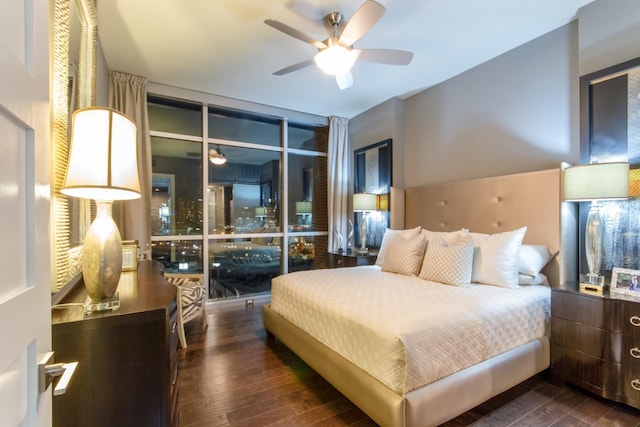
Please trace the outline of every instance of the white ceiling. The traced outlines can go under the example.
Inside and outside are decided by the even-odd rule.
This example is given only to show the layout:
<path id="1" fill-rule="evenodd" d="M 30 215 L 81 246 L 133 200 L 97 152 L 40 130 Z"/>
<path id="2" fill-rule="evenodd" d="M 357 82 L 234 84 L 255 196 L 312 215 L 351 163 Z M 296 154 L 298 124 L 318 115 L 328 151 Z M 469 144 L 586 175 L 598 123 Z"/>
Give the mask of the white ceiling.
<path id="1" fill-rule="evenodd" d="M 384 48 L 414 51 L 413 61 L 407 67 L 359 62 L 353 68 L 354 86 L 340 91 L 332 77 L 324 74 L 314 65 L 284 76 L 272 76 L 274 71 L 312 57 L 318 51 L 313 46 L 288 36 L 264 24 L 264 19 L 275 19 L 321 40 L 327 37 L 320 20 L 327 13 L 340 10 L 348 20 L 365 0 L 98 0 L 99 35 L 109 69 L 146 76 L 150 81 L 322 116 L 336 115 L 351 118 L 392 97 L 405 97 L 439 83 L 571 21 L 579 8 L 593 0 L 377 0 L 386 7 L 386 13 L 372 29 L 355 44 L 355 48 Z M 316 15 L 315 21 L 306 17 Z"/>

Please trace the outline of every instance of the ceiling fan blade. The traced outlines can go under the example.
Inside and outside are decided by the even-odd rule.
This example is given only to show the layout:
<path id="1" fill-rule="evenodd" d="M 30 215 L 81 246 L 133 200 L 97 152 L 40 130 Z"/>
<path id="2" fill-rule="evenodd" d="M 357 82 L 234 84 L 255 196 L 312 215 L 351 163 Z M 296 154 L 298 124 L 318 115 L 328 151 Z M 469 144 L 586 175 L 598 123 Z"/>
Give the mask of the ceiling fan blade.
<path id="1" fill-rule="evenodd" d="M 351 72 L 347 70 L 347 72 L 335 76 L 338 87 L 342 90 L 346 89 L 352 86 L 354 82 L 353 76 Z"/>
<path id="2" fill-rule="evenodd" d="M 351 46 L 359 39 L 370 30 L 373 25 L 381 18 L 385 11 L 385 7 L 373 0 L 367 0 L 355 13 L 346 25 L 339 39 L 340 43 L 346 46 Z"/>
<path id="3" fill-rule="evenodd" d="M 277 75 L 278 76 L 287 74 L 298 70 L 311 65 L 315 63 L 314 62 L 313 58 L 312 58 L 289 66 L 282 69 L 274 72 L 273 75 Z"/>
<path id="4" fill-rule="evenodd" d="M 389 49 L 352 49 L 358 56 L 358 60 L 391 65 L 407 65 L 412 61 L 413 53 L 408 51 Z"/>
<path id="5" fill-rule="evenodd" d="M 302 41 L 310 44 L 314 46 L 319 49 L 324 49 L 328 47 L 327 45 L 298 30 L 285 24 L 275 20 L 267 19 L 264 23 L 290 36 Z"/>

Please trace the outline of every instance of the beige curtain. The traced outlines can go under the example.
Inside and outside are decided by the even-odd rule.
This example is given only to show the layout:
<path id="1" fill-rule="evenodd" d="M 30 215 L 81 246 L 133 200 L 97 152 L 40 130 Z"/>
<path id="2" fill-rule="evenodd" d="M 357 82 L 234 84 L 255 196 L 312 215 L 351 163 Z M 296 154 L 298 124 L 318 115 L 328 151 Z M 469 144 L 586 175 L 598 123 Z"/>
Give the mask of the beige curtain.
<path id="1" fill-rule="evenodd" d="M 113 216 L 120 230 L 123 240 L 137 240 L 141 252 L 146 258 L 150 258 L 150 211 L 151 189 L 151 152 L 147 106 L 147 78 L 120 72 L 110 71 L 108 101 L 110 107 L 127 115 L 136 122 L 138 135 L 137 142 L 138 168 L 142 198 L 130 201 L 120 201 L 113 204 Z"/>
<path id="2" fill-rule="evenodd" d="M 328 199 L 329 233 L 328 246 L 330 251 L 335 251 L 340 248 L 345 249 L 347 241 L 348 202 L 349 182 L 349 150 L 348 119 L 340 117 L 331 116 L 329 126 L 328 171 Z M 337 233 L 342 236 L 342 241 L 338 242 Z"/>

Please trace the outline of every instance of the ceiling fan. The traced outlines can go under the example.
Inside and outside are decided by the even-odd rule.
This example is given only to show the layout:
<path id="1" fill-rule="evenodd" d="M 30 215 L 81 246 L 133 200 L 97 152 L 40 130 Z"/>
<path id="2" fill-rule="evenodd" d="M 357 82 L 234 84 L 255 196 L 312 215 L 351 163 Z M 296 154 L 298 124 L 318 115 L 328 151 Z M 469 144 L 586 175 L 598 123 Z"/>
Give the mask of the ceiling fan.
<path id="1" fill-rule="evenodd" d="M 289 66 L 274 72 L 276 76 L 284 75 L 311 65 L 315 63 L 323 72 L 335 76 L 339 89 L 345 89 L 353 85 L 353 78 L 351 68 L 357 60 L 393 65 L 408 65 L 413 57 L 413 52 L 391 49 L 353 49 L 354 43 L 367 33 L 385 12 L 385 7 L 373 0 L 367 0 L 355 13 L 349 21 L 345 22 L 344 16 L 339 12 L 332 12 L 326 15 L 323 19 L 329 28 L 329 35 L 326 40 L 320 41 L 296 29 L 278 21 L 270 19 L 263 21 L 268 25 L 292 37 L 312 45 L 320 51 L 312 58 Z"/>

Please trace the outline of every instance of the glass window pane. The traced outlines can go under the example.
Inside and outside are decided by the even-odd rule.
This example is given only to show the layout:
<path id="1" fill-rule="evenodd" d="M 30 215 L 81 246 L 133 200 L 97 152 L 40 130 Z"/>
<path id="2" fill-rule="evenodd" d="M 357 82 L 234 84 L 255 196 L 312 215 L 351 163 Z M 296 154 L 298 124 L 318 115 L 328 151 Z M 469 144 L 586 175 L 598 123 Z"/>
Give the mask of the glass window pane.
<path id="1" fill-rule="evenodd" d="M 203 234 L 202 229 L 202 166 L 201 143 L 156 137 L 151 137 L 153 173 L 152 182 L 151 221 L 152 235 L 170 235 Z"/>
<path id="2" fill-rule="evenodd" d="M 225 140 L 253 143 L 279 147 L 281 146 L 280 128 L 281 128 L 280 121 L 276 119 L 250 115 L 246 113 L 239 113 L 220 110 L 210 108 L 208 116 L 208 126 L 209 138 L 213 138 Z"/>
<path id="3" fill-rule="evenodd" d="M 209 149 L 225 155 L 227 162 L 221 165 L 208 162 L 209 173 L 208 196 L 208 208 L 209 234 L 230 234 L 276 232 L 280 231 L 279 208 L 280 159 L 282 153 L 275 151 L 261 150 L 209 144 Z"/>
<path id="4" fill-rule="evenodd" d="M 202 254 L 203 256 L 203 245 L 201 240 L 180 240 L 176 241 L 152 241 L 152 259 L 158 261 L 163 264 L 165 271 L 173 273 L 203 273 Z"/>
<path id="5" fill-rule="evenodd" d="M 289 231 L 326 231 L 328 226 L 327 205 L 327 157 L 322 157 L 290 154 L 288 171 L 289 177 L 288 181 L 289 206 L 288 204 Z"/>
<path id="6" fill-rule="evenodd" d="M 289 123 L 287 131 L 288 133 L 288 144 L 289 148 L 303 149 L 325 153 L 328 152 L 328 134 L 329 128 L 326 126 L 311 126 L 293 123 Z"/>
<path id="7" fill-rule="evenodd" d="M 289 258 L 288 265 L 288 272 L 316 269 L 321 268 L 326 268 L 326 257 L 328 240 L 328 236 L 294 236 L 289 238 L 288 253 Z"/>
<path id="8" fill-rule="evenodd" d="M 281 271 L 281 239 L 270 237 L 257 237 L 252 239 L 210 240 L 209 247 L 210 287 L 209 292 L 210 298 L 235 298 L 248 295 L 270 292 L 271 288 L 271 279 L 279 275 Z"/>
<path id="9" fill-rule="evenodd" d="M 202 136 L 202 107 L 199 105 L 149 98 L 148 103 L 149 126 L 152 131 L 159 131 L 194 136 Z"/>

